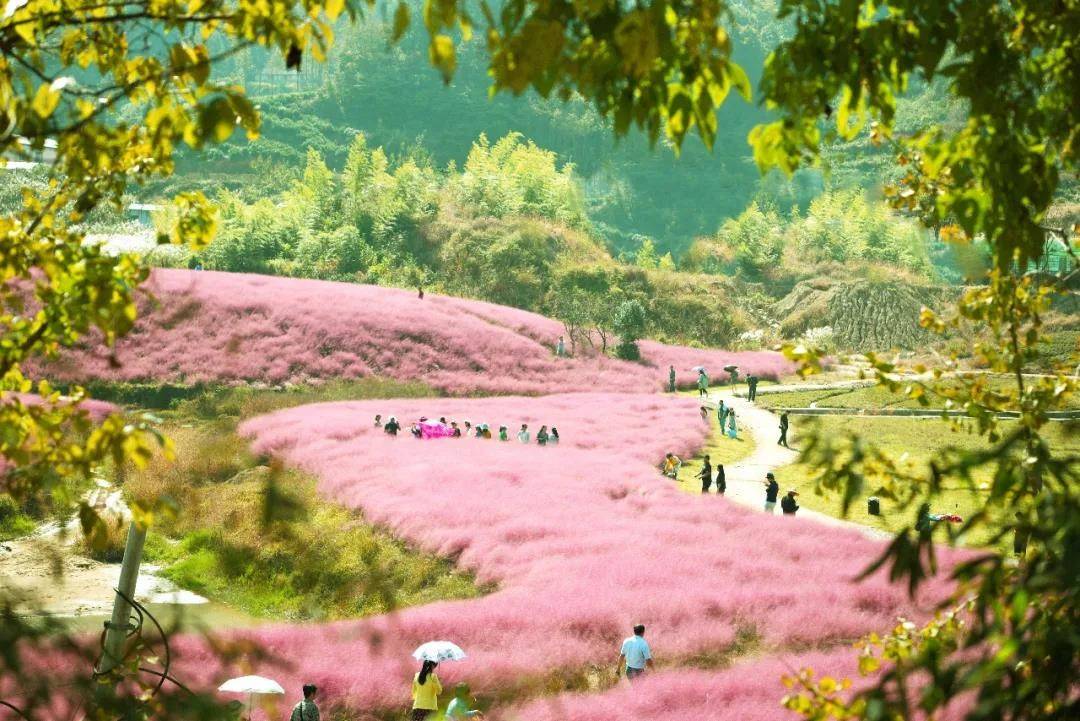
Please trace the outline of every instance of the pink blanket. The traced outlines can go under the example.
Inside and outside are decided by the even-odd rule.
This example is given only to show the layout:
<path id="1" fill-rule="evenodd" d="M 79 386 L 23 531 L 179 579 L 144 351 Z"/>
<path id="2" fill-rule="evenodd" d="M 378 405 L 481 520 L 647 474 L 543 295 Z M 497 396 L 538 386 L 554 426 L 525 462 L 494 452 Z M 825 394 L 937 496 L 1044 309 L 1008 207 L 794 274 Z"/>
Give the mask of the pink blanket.
<path id="1" fill-rule="evenodd" d="M 445 424 L 437 422 L 425 421 L 421 421 L 419 424 L 421 431 L 421 438 L 443 438 L 452 436 L 452 430 Z"/>

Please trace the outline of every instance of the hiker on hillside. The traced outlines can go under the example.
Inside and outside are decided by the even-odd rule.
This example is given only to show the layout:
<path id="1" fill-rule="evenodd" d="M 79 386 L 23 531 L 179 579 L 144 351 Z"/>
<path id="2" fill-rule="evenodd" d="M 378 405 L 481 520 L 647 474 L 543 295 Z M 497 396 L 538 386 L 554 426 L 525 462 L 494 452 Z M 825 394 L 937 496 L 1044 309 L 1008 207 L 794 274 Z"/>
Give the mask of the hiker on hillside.
<path id="1" fill-rule="evenodd" d="M 795 498 L 798 494 L 795 490 L 790 490 L 781 501 L 781 507 L 783 515 L 795 515 L 799 508 Z"/>
<path id="2" fill-rule="evenodd" d="M 709 380 L 704 368 L 700 368 L 697 381 L 697 385 L 699 390 L 699 396 L 703 396 L 707 397 L 708 393 Z"/>
<path id="3" fill-rule="evenodd" d="M 677 479 L 677 475 L 682 462 L 679 458 L 672 453 L 668 452 L 666 455 L 664 460 L 661 465 L 662 472 L 664 476 L 674 479 Z"/>
<path id="4" fill-rule="evenodd" d="M 303 685 L 302 689 L 304 698 L 293 707 L 289 721 L 319 721 L 320 717 L 318 708 L 313 699 L 316 695 L 317 689 L 316 685 L 308 683 Z"/>
<path id="5" fill-rule="evenodd" d="M 470 694 L 468 685 L 464 683 L 459 683 L 455 688 L 455 696 L 449 703 L 446 709 L 444 718 L 448 720 L 471 718 L 483 718 L 483 713 L 478 710 L 470 710 L 469 696 Z"/>
<path id="6" fill-rule="evenodd" d="M 766 474 L 766 479 L 765 483 L 766 491 L 764 510 L 769 513 L 773 512 L 776 504 L 779 491 L 779 486 L 772 471 Z"/>
<path id="7" fill-rule="evenodd" d="M 530 433 L 529 435 L 527 424 L 522 424 L 520 429 L 517 435 L 517 439 L 524 444 L 528 444 L 530 440 Z"/>
<path id="8" fill-rule="evenodd" d="M 646 668 L 653 668 L 653 662 L 650 648 L 644 637 L 645 625 L 639 624 L 634 626 L 633 631 L 634 635 L 625 639 L 621 647 L 616 676 L 620 675 L 625 663 L 626 678 L 631 681 L 645 672 Z"/>
<path id="9" fill-rule="evenodd" d="M 787 435 L 789 427 L 789 418 L 786 410 L 781 413 L 779 422 L 780 436 L 777 444 L 788 449 Z"/>
<path id="10" fill-rule="evenodd" d="M 723 464 L 718 464 L 717 467 L 715 483 L 718 495 L 724 495 L 726 491 L 726 476 Z"/>
<path id="11" fill-rule="evenodd" d="M 673 364 L 669 369 L 669 392 L 676 393 L 676 372 Z"/>
<path id="12" fill-rule="evenodd" d="M 383 427 L 384 432 L 395 437 L 401 428 L 395 416 L 391 416 Z"/>
<path id="13" fill-rule="evenodd" d="M 556 345 L 556 353 L 557 357 L 565 357 L 565 346 L 564 337 L 560 336 Z"/>
<path id="14" fill-rule="evenodd" d="M 546 425 L 542 425 L 540 429 L 537 434 L 536 439 L 539 446 L 545 446 L 549 440 L 549 436 Z"/>
<path id="15" fill-rule="evenodd" d="M 421 669 L 414 677 L 412 687 L 412 695 L 413 703 L 412 708 L 411 721 L 424 721 L 432 714 L 438 710 L 438 696 L 442 691 L 441 684 L 435 672 L 437 662 L 425 660 L 422 665 Z"/>
<path id="16" fill-rule="evenodd" d="M 551 429 L 550 435 L 548 441 L 548 445 L 556 445 L 559 443 L 560 439 L 557 429 L 553 426 Z"/>
<path id="17" fill-rule="evenodd" d="M 728 411 L 728 425 L 727 434 L 730 439 L 737 439 L 736 415 L 734 409 Z"/>
<path id="18" fill-rule="evenodd" d="M 712 469 L 709 456 L 705 454 L 704 458 L 703 467 L 698 476 L 702 483 L 702 493 L 707 494 L 711 486 L 712 478 Z"/>

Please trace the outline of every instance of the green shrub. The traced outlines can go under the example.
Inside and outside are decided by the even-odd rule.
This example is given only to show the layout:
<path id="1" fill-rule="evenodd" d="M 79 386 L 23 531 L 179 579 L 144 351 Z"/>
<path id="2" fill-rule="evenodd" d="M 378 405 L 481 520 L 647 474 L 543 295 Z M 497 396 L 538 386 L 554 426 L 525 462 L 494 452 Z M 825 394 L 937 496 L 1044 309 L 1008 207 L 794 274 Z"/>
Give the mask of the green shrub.
<path id="1" fill-rule="evenodd" d="M 624 342 L 616 345 L 616 356 L 624 360 L 637 361 L 641 359 L 639 347 L 636 342 Z"/>
<path id="2" fill-rule="evenodd" d="M 30 534 L 36 527 L 36 523 L 8 494 L 0 494 L 0 540 L 6 540 Z"/>

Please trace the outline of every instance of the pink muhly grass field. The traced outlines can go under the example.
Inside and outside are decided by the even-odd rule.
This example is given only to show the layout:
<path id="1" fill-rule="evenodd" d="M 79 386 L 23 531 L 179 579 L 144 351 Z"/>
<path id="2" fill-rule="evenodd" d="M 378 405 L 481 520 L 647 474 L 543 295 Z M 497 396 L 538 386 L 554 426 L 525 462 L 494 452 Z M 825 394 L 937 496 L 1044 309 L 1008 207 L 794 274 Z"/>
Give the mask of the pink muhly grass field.
<path id="1" fill-rule="evenodd" d="M 781 677 L 800 668 L 829 669 L 836 675 L 857 677 L 854 653 L 846 648 L 829 653 L 814 652 L 786 655 L 749 662 L 721 671 L 685 670 L 661 670 L 638 679 L 631 685 L 624 680 L 615 688 L 601 694 L 583 694 L 569 693 L 546 698 L 492 714 L 493 721 L 622 721 L 626 719 L 648 719 L 652 721 L 768 721 L 796 717 L 781 709 L 781 698 L 790 691 L 781 684 Z"/>
<path id="2" fill-rule="evenodd" d="M 263 628 L 250 633 L 256 641 L 298 665 L 272 673 L 289 688 L 310 680 L 320 686 L 323 701 L 355 710 L 385 709 L 407 704 L 412 649 L 424 640 L 451 639 L 465 647 L 469 660 L 439 668 L 444 684 L 466 678 L 479 693 L 504 692 L 517 681 L 595 664 L 614 665 L 619 643 L 635 622 L 644 622 L 656 657 L 670 662 L 731 647 L 738 635 L 754 634 L 768 648 L 826 645 L 891 627 L 898 614 L 926 615 L 880 575 L 857 584 L 852 580 L 883 548 L 855 531 L 759 513 L 717 498 L 688 496 L 661 477 L 655 467 L 665 451 L 691 455 L 707 435 L 694 400 L 660 395 L 569 394 L 539 398 L 389 400 L 302 406 L 251 420 L 241 426 L 259 452 L 271 452 L 317 476 L 321 494 L 354 509 L 422 549 L 453 557 L 482 583 L 497 583 L 497 591 L 479 599 L 437 603 L 371 619 L 313 626 Z M 406 434 L 393 439 L 372 426 L 374 414 L 395 415 L 406 427 L 420 415 L 508 426 L 513 434 L 523 421 L 534 434 L 541 424 L 557 427 L 563 440 L 556 448 L 471 438 L 418 440 Z M 185 671 L 213 684 L 224 678 L 197 641 L 183 643 Z M 752 686 L 767 683 L 748 670 L 728 672 Z M 659 706 L 635 717 L 661 721 L 671 717 Z M 941 597 L 946 587 L 938 582 L 927 589 L 926 597 Z"/>
<path id="3" fill-rule="evenodd" d="M 767 378 L 794 370 L 792 365 L 776 353 L 730 353 L 642 343 L 643 364 L 598 357 L 557 359 L 552 352 L 562 329 L 560 322 L 532 313 L 482 302 L 430 295 L 420 301 L 412 291 L 361 285 L 255 275 L 156 269 L 145 287 L 157 300 L 142 302 L 143 315 L 132 334 L 118 343 L 114 357 L 94 339 L 57 360 L 37 365 L 36 369 L 57 380 L 152 380 L 187 383 L 260 381 L 273 384 L 377 375 L 402 380 L 421 380 L 448 394 L 503 393 L 530 394 L 584 391 L 653 392 L 666 384 L 668 364 L 675 363 L 683 384 L 694 382 L 690 366 L 701 364 L 716 370 L 730 361 Z"/>

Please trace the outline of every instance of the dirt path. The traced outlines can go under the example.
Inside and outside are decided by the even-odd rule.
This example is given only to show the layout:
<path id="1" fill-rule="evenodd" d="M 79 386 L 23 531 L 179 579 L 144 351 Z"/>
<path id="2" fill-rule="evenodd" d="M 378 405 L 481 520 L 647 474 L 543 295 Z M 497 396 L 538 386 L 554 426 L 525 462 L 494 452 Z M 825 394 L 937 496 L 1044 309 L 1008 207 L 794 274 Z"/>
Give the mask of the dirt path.
<path id="1" fill-rule="evenodd" d="M 781 447 L 777 442 L 779 435 L 779 416 L 768 410 L 759 408 L 746 399 L 735 396 L 731 389 L 710 393 L 708 399 L 714 407 L 721 400 L 729 407 L 735 410 L 738 433 L 751 435 L 755 441 L 755 448 L 745 459 L 725 466 L 727 487 L 726 498 L 751 507 L 764 511 L 764 484 L 766 473 L 795 462 L 799 459 L 797 450 Z M 888 538 L 889 534 L 877 529 L 810 510 L 802 507 L 798 512 L 798 518 L 811 518 L 824 524 L 854 528 L 872 538 Z M 792 427 L 788 435 L 789 443 L 797 448 L 798 436 Z M 773 513 L 781 514 L 778 503 Z M 781 495 L 787 490 L 781 487 Z"/>
<path id="2" fill-rule="evenodd" d="M 120 572 L 120 563 L 104 563 L 91 559 L 82 552 L 78 542 L 80 532 L 77 518 L 73 519 L 62 528 L 56 523 L 44 524 L 31 536 L 0 543 L 0 588 L 18 601 L 17 607 L 29 614 L 45 613 L 66 617 L 103 616 L 110 613 Z M 156 575 L 157 567 L 143 563 L 136 589 L 136 601 L 154 604 L 207 604 L 207 599 L 179 588 L 166 579 Z M 92 491 L 86 500 L 99 509 L 125 517 L 128 513 L 119 491 L 103 486 Z"/>

